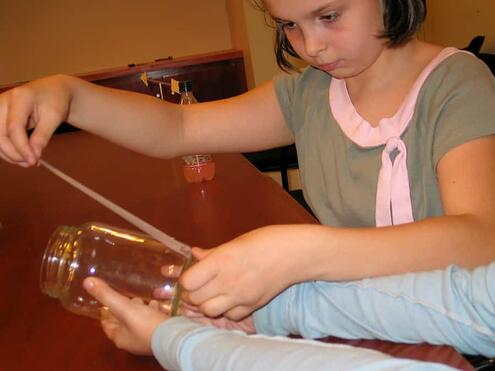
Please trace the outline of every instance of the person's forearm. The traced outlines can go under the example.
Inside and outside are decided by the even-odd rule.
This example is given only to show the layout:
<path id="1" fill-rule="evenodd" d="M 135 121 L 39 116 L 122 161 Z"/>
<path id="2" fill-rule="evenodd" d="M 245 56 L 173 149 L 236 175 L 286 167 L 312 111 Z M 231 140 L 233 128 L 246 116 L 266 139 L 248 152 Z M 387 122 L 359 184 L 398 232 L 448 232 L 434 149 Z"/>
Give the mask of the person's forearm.
<path id="1" fill-rule="evenodd" d="M 495 226 L 471 216 L 444 216 L 398 226 L 379 228 L 338 228 L 311 225 L 295 226 L 287 238 L 296 259 L 298 274 L 291 283 L 313 280 L 335 280 L 339 281 L 444 268 L 451 264 L 469 268 L 487 264 L 495 259 Z M 293 266 L 290 271 L 295 271 Z M 295 243 L 290 241 L 301 241 Z"/>
<path id="2" fill-rule="evenodd" d="M 184 318 L 176 317 L 163 323 L 154 331 L 152 345 L 153 353 L 162 366 L 168 370 L 199 371 L 203 370 L 207 371 L 218 370 L 224 371 L 233 370 L 239 371 L 246 370 L 267 370 L 271 371 L 348 369 L 373 371 L 374 370 L 452 370 L 445 365 L 394 358 L 382 353 L 372 350 L 340 345 L 320 343 L 315 341 L 299 340 L 284 338 L 272 338 L 264 336 L 249 336 L 237 331 L 229 331 L 201 325 Z"/>
<path id="3" fill-rule="evenodd" d="M 462 352 L 469 354 L 480 354 L 490 357 L 495 356 L 495 262 L 487 266 L 478 268 L 473 271 L 464 270 L 454 266 L 442 270 L 376 278 L 343 283 L 319 282 L 311 282 L 295 285 L 285 291 L 264 307 L 253 313 L 253 319 L 257 332 L 273 336 L 278 335 L 299 334 L 306 338 L 317 338 L 333 336 L 349 339 L 380 339 L 403 343 L 427 343 L 452 345 Z"/>
<path id="4" fill-rule="evenodd" d="M 76 78 L 61 75 L 62 82 L 71 90 L 71 102 L 67 121 L 74 126 L 95 134 L 132 150 L 155 157 L 173 157 L 181 154 L 182 129 L 181 120 L 181 106 L 162 101 L 150 96 L 126 91 L 107 88 L 92 84 Z"/>

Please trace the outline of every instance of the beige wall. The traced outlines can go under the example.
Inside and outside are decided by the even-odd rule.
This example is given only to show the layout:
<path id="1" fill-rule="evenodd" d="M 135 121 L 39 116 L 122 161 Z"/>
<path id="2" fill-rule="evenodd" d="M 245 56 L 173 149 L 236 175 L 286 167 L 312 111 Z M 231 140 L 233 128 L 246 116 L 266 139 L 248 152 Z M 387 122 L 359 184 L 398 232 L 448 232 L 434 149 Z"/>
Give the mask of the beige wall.
<path id="1" fill-rule="evenodd" d="M 251 88 L 271 79 L 278 71 L 273 52 L 273 31 L 265 22 L 263 13 L 255 9 L 251 4 L 249 0 L 226 0 L 229 15 L 232 37 L 233 46 L 244 51 L 245 57 L 246 71 L 248 83 L 248 87 Z"/>
<path id="2" fill-rule="evenodd" d="M 255 86 L 253 66 L 251 59 L 251 51 L 247 28 L 246 15 L 245 16 L 244 0 L 226 0 L 226 4 L 228 15 L 230 31 L 231 32 L 233 48 L 243 50 L 247 84 L 249 89 Z"/>
<path id="3" fill-rule="evenodd" d="M 126 65 L 130 63 L 141 63 L 169 56 L 183 56 L 232 48 L 232 45 L 225 0 L 190 0 L 186 1 L 168 0 L 98 0 L 1 0 L 0 5 L 0 44 L 2 48 L 2 56 L 0 60 L 0 85 L 27 80 L 53 73 L 79 73 Z"/>
<path id="4" fill-rule="evenodd" d="M 255 85 L 259 85 L 266 81 L 271 80 L 274 75 L 280 72 L 280 71 L 277 65 L 273 50 L 274 34 L 274 30 L 266 24 L 264 13 L 256 9 L 250 4 L 249 0 L 244 0 L 245 13 L 247 28 L 249 42 L 251 50 L 251 60 L 253 65 Z"/>
<path id="5" fill-rule="evenodd" d="M 480 34 L 486 37 L 482 50 L 483 52 L 495 53 L 495 0 L 427 0 L 428 6 L 428 15 L 424 30 L 425 39 L 448 46 L 465 47 L 473 37 Z"/>

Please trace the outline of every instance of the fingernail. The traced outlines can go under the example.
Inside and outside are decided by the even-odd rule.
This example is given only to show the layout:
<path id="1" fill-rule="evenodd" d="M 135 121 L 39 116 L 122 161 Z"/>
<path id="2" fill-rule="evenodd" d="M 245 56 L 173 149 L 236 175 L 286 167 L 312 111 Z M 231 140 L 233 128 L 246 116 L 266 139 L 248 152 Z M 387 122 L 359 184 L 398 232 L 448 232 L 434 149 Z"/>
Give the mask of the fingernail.
<path id="1" fill-rule="evenodd" d="M 89 290 L 93 288 L 95 284 L 94 283 L 92 279 L 88 278 L 83 281 L 83 286 L 87 289 Z"/>
<path id="2" fill-rule="evenodd" d="M 41 152 L 42 152 L 41 148 L 40 148 L 36 146 L 34 146 L 33 149 L 33 151 L 36 156 L 36 157 L 40 158 L 41 156 Z"/>

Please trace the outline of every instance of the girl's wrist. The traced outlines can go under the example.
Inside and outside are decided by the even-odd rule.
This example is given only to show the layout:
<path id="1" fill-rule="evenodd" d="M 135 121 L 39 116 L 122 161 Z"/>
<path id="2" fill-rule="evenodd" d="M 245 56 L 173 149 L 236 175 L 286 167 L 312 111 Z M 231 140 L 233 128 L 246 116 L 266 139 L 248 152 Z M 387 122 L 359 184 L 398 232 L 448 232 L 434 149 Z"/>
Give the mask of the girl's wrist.
<path id="1" fill-rule="evenodd" d="M 79 123 L 83 122 L 83 118 L 80 113 L 85 111 L 80 108 L 80 101 L 79 97 L 84 93 L 84 88 L 85 82 L 78 78 L 70 76 L 63 75 L 59 77 L 60 81 L 61 88 L 65 90 L 65 94 L 67 94 L 68 103 L 67 122 L 75 126 L 80 127 Z"/>
<path id="2" fill-rule="evenodd" d="M 282 245 L 284 249 L 288 247 L 288 251 L 282 252 L 290 262 L 286 266 L 286 272 L 290 285 L 313 280 L 320 280 L 327 275 L 328 267 L 328 258 L 331 253 L 333 244 L 332 228 L 327 226 L 308 224 L 303 225 L 293 225 L 287 226 L 287 230 L 284 234 L 287 241 Z"/>

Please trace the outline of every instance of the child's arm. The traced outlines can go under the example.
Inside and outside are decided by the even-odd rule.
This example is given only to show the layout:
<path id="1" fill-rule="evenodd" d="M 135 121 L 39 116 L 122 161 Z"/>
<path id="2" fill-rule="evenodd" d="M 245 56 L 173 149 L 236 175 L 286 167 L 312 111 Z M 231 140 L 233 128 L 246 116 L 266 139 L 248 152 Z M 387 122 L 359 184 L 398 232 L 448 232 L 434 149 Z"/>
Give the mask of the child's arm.
<path id="1" fill-rule="evenodd" d="M 277 335 L 299 334 L 306 338 L 321 338 L 329 335 L 347 339 L 379 339 L 402 343 L 419 343 L 442 344 L 454 346 L 458 351 L 467 354 L 479 354 L 489 357 L 495 357 L 495 262 L 488 266 L 480 267 L 470 271 L 453 266 L 443 270 L 415 273 L 338 283 L 326 282 L 311 282 L 295 285 L 285 291 L 264 307 L 253 314 L 257 332 L 272 336 Z"/>
<path id="2" fill-rule="evenodd" d="M 169 370 L 208 370 L 282 370 L 286 371 L 306 369 L 311 370 L 346 369 L 384 370 L 450 370 L 448 366 L 402 359 L 397 359 L 376 351 L 341 345 L 327 344 L 315 341 L 274 338 L 263 336 L 249 336 L 239 331 L 229 331 L 196 323 L 182 317 L 169 319 L 157 309 L 131 300 L 117 293 L 100 280 L 92 278 L 84 283 L 89 292 L 110 309 L 107 318 L 102 320 L 102 325 L 106 334 L 118 348 L 137 354 L 151 354 L 151 350 L 162 366 Z"/>
<path id="3" fill-rule="evenodd" d="M 150 96 L 98 86 L 73 77 L 65 76 L 55 76 L 35 81 L 0 94 L 0 155 L 4 160 L 26 166 L 36 163 L 53 132 L 60 123 L 64 121 L 135 151 L 157 157 L 171 157 L 188 153 L 202 153 L 234 151 L 249 151 L 269 148 L 293 142 L 292 135 L 286 125 L 271 82 L 240 96 L 224 100 L 185 106 L 165 102 Z M 34 128 L 34 132 L 28 140 L 25 127 Z"/>
<path id="4" fill-rule="evenodd" d="M 386 370 L 430 371 L 437 370 L 454 370 L 448 366 L 437 363 L 428 363 L 405 359 L 395 358 L 377 351 L 337 344 L 324 343 L 311 340 L 299 340 L 281 337 L 270 337 L 259 335 L 248 336 L 244 333 L 224 330 L 200 325 L 180 317 L 164 322 L 158 327 L 153 336 L 153 353 L 162 366 L 168 370 L 199 371 L 203 370 L 208 371 L 217 370 L 225 371 L 262 370 L 271 371 L 312 370 L 316 371 L 337 370 L 373 371 Z"/>
<path id="5" fill-rule="evenodd" d="M 286 288 L 295 283 L 313 280 L 344 281 L 377 276 L 444 268 L 451 264 L 469 268 L 488 264 L 495 259 L 495 173 L 492 168 L 495 161 L 495 137 L 488 137 L 469 142 L 449 152 L 440 162 L 438 171 L 445 216 L 427 219 L 409 224 L 380 228 L 336 228 L 314 225 L 271 226 L 252 231 L 221 246 L 185 273 L 181 282 L 186 291 L 185 298 L 211 317 L 224 313 L 228 318 L 237 319 L 260 307 Z"/>

